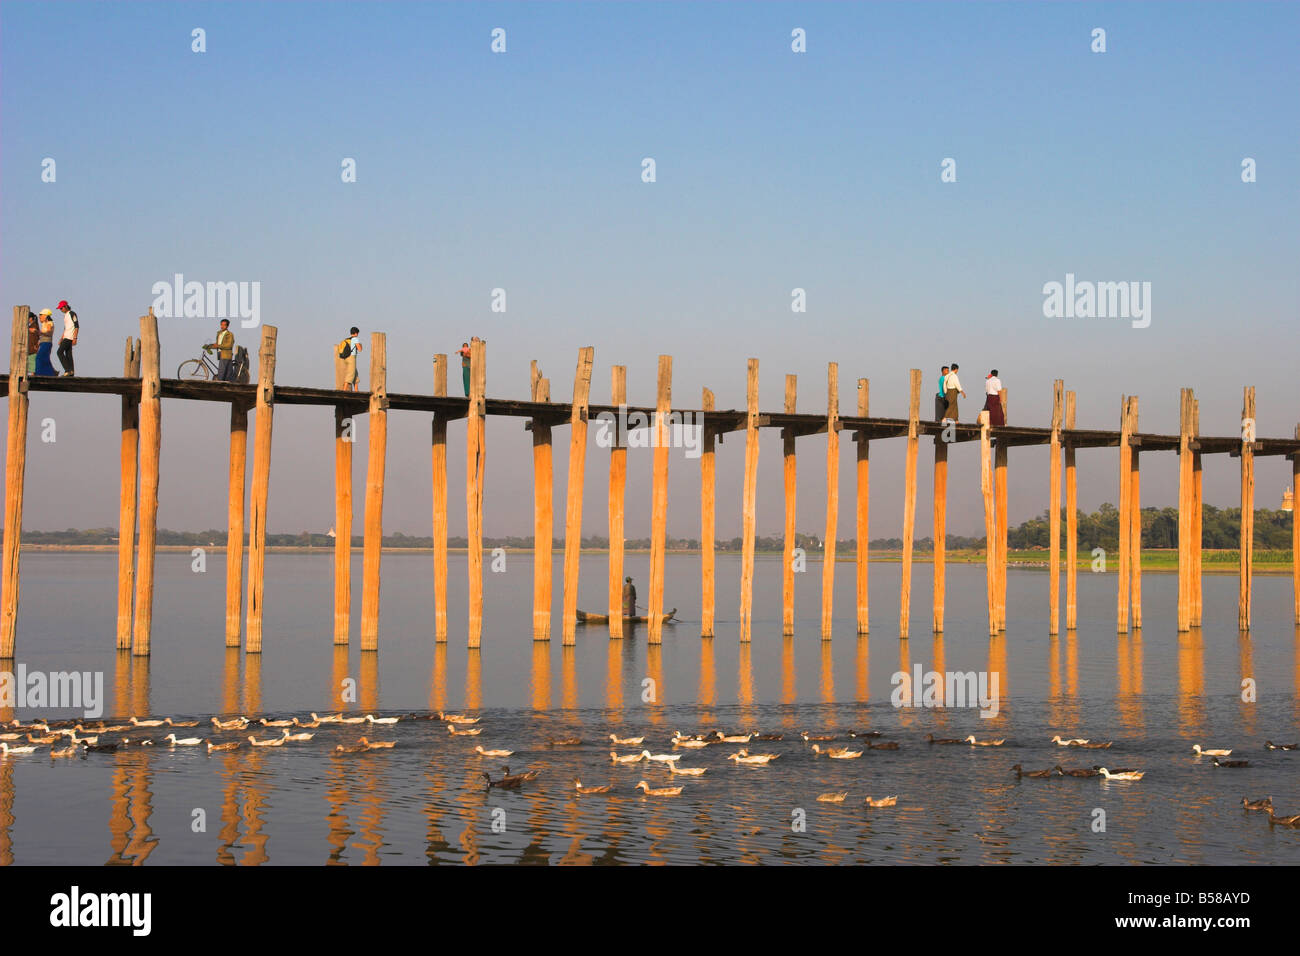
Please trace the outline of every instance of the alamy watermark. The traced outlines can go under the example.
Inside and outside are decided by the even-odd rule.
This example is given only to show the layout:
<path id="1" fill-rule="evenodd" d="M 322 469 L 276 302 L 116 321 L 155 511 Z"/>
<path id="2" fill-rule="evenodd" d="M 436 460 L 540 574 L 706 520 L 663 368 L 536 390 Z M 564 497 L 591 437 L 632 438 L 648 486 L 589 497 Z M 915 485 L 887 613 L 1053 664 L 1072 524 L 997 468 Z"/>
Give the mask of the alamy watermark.
<path id="1" fill-rule="evenodd" d="M 254 328 L 260 324 L 260 281 L 205 282 L 185 281 L 183 274 L 177 273 L 170 282 L 163 280 L 153 284 L 151 294 L 155 296 L 152 307 L 155 315 L 162 318 L 239 319 L 242 328 Z"/>
<path id="2" fill-rule="evenodd" d="M 995 718 L 999 711 L 999 673 L 995 671 L 950 672 L 924 671 L 922 664 L 916 663 L 911 674 L 905 671 L 895 672 L 890 680 L 894 688 L 890 696 L 893 707 L 956 708 L 979 708 L 981 718 Z"/>
<path id="3" fill-rule="evenodd" d="M 1128 281 L 1108 282 L 1076 281 L 1074 273 L 1067 273 L 1064 282 L 1049 281 L 1043 285 L 1043 315 L 1048 318 L 1097 318 L 1130 319 L 1133 328 L 1147 328 L 1151 322 L 1151 281 Z"/>
<path id="4" fill-rule="evenodd" d="M 104 676 L 102 671 L 63 672 L 28 671 L 25 664 L 19 663 L 16 672 L 0 671 L 0 708 L 32 708 L 40 710 L 62 708 L 82 710 L 85 718 L 95 720 L 103 715 L 103 692 Z"/>
<path id="5" fill-rule="evenodd" d="M 659 430 L 655 426 L 652 416 L 640 411 L 632 411 L 624 404 L 619 406 L 618 413 L 603 411 L 596 415 L 596 446 L 603 448 L 621 447 L 636 448 L 660 447 Z M 694 412 L 671 411 L 663 417 L 667 435 L 663 446 L 685 448 L 687 458 L 700 458 L 702 451 L 703 423 Z"/>

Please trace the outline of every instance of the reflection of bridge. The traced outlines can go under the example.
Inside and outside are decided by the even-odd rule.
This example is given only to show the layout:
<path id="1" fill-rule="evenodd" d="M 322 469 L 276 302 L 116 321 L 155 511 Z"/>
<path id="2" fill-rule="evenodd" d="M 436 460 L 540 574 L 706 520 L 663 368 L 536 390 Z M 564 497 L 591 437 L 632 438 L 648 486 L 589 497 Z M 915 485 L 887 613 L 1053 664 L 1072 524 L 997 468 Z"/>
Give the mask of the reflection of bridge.
<path id="1" fill-rule="evenodd" d="M 653 425 L 653 489 L 649 596 L 649 641 L 660 642 L 667 513 L 668 417 L 673 411 L 702 424 L 701 485 L 702 636 L 714 631 L 714 441 L 726 432 L 745 430 L 740 637 L 749 641 L 754 564 L 756 482 L 760 428 L 778 428 L 784 439 L 785 512 L 784 633 L 793 633 L 793 564 L 797 437 L 817 433 L 827 434 L 827 521 L 823 567 L 822 637 L 830 639 L 838 511 L 839 432 L 848 430 L 856 444 L 857 627 L 864 634 L 868 626 L 869 451 L 872 440 L 907 438 L 899 634 L 908 636 L 919 438 L 934 437 L 934 631 L 943 631 L 947 460 L 949 443 L 980 441 L 987 552 L 988 615 L 991 635 L 1005 629 L 1008 448 L 1021 445 L 1050 445 L 1049 628 L 1059 632 L 1062 456 L 1065 475 L 1066 628 L 1076 626 L 1077 528 L 1075 453 L 1080 448 L 1116 446 L 1120 449 L 1118 627 L 1141 626 L 1140 452 L 1168 450 L 1179 454 L 1179 630 L 1201 624 L 1201 459 L 1206 453 L 1240 456 L 1242 505 L 1239 624 L 1249 628 L 1255 456 L 1287 455 L 1300 488 L 1300 438 L 1258 439 L 1254 436 L 1254 388 L 1245 388 L 1242 435 L 1218 438 L 1199 435 L 1199 409 L 1190 389 L 1183 390 L 1179 434 L 1139 433 L 1137 397 L 1124 399 L 1119 431 L 1076 429 L 1074 395 L 1056 381 L 1050 427 L 989 426 L 984 412 L 976 424 L 921 421 L 922 372 L 912 369 L 908 418 L 870 417 L 867 379 L 857 380 L 857 415 L 839 415 L 837 364 L 829 364 L 827 412 L 796 413 L 796 377 L 786 376 L 783 412 L 761 413 L 758 407 L 758 361 L 749 359 L 746 410 L 718 410 L 707 388 L 699 410 L 672 407 L 670 356 L 659 356 L 656 405 L 626 407 L 625 366 L 613 366 L 610 405 L 589 402 L 593 349 L 580 349 L 571 402 L 551 402 L 549 381 L 533 365 L 529 401 L 486 398 L 486 344 L 473 340 L 469 398 L 447 396 L 447 357 L 435 357 L 433 395 L 387 392 L 385 334 L 371 333 L 369 392 L 344 391 L 337 359 L 335 389 L 275 385 L 276 328 L 263 326 L 256 385 L 162 379 L 156 317 L 141 316 L 141 339 L 127 339 L 123 378 L 30 378 L 26 372 L 27 306 L 15 309 L 10 364 L 5 529 L 21 528 L 29 396 L 31 391 L 119 394 L 122 405 L 121 506 L 117 645 L 149 654 L 163 397 L 231 404 L 228 541 L 239 550 L 227 558 L 226 644 L 239 647 L 243 599 L 244 494 L 249 411 L 255 412 L 246 641 L 247 652 L 261 651 L 265 546 L 274 405 L 332 406 L 335 426 L 335 644 L 348 643 L 351 596 L 349 558 L 352 535 L 352 415 L 370 414 L 364 527 L 361 649 L 376 650 L 387 411 L 408 410 L 432 413 L 435 637 L 446 641 L 447 512 L 446 445 L 448 421 L 467 418 L 467 508 L 469 547 L 469 645 L 479 646 L 482 620 L 482 521 L 486 415 L 527 418 L 534 451 L 535 556 L 534 637 L 546 641 L 550 636 L 552 511 L 551 431 L 558 424 L 571 426 L 564 541 L 563 640 L 574 643 L 588 418 L 602 413 L 639 412 Z M 627 447 L 611 447 L 609 494 L 609 600 L 611 637 L 622 637 L 623 515 Z M 4 538 L 0 624 L 0 658 L 13 657 L 18 605 L 19 535 Z M 1300 535 L 1293 527 L 1293 567 L 1300 623 Z"/>

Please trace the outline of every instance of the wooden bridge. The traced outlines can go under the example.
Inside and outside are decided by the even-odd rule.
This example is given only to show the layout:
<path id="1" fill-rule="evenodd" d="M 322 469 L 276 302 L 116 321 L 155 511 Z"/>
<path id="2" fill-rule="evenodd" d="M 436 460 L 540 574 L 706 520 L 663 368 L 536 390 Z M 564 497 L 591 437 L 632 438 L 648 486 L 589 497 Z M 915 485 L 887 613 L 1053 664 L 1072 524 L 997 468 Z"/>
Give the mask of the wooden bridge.
<path id="1" fill-rule="evenodd" d="M 973 424 L 921 420 L 922 371 L 911 369 L 908 417 L 871 417 L 868 379 L 858 378 L 856 415 L 840 415 L 837 363 L 828 367 L 828 400 L 825 412 L 797 413 L 795 375 L 786 375 L 783 411 L 763 414 L 758 407 L 758 360 L 748 360 L 746 409 L 718 410 L 707 387 L 697 409 L 671 405 L 672 358 L 659 356 L 656 404 L 627 407 L 625 366 L 612 366 L 610 404 L 590 402 L 593 348 L 580 348 L 570 402 L 551 402 L 550 384 L 533 363 L 528 401 L 486 397 L 486 347 L 480 339 L 471 343 L 469 397 L 447 396 L 447 356 L 435 357 L 433 395 L 389 393 L 386 381 L 386 336 L 371 333 L 369 392 L 344 391 L 338 360 L 334 390 L 275 384 L 277 329 L 262 326 L 256 385 L 161 378 L 158 324 L 152 312 L 140 318 L 141 338 L 126 340 L 123 377 L 29 377 L 26 362 L 28 306 L 15 307 L 9 369 L 5 521 L 0 589 L 0 660 L 14 655 L 19 603 L 19 560 L 29 396 L 33 391 L 114 394 L 121 399 L 121 482 L 117 648 L 150 654 L 163 398 L 229 403 L 231 407 L 225 644 L 257 654 L 262 650 L 265 546 L 274 408 L 278 405 L 318 405 L 334 409 L 336 505 L 334 643 L 348 644 L 351 606 L 352 476 L 351 418 L 370 415 L 364 511 L 361 649 L 377 650 L 387 413 L 393 409 L 431 414 L 435 640 L 446 641 L 447 523 L 446 443 L 448 422 L 467 419 L 468 646 L 480 646 L 482 626 L 482 532 L 486 416 L 526 418 L 534 449 L 534 639 L 549 640 L 551 627 L 552 431 L 568 424 L 570 444 L 564 535 L 562 635 L 565 644 L 574 644 L 588 420 L 594 415 L 641 414 L 652 432 L 652 509 L 648 640 L 661 642 L 666 538 L 670 422 L 684 416 L 701 425 L 701 633 L 714 635 L 715 442 L 727 432 L 745 431 L 740 638 L 750 640 L 759 430 L 780 428 L 784 441 L 784 523 L 783 634 L 793 634 L 793 561 L 798 437 L 826 434 L 827 500 L 821 623 L 822 640 L 831 638 L 838 510 L 840 432 L 847 431 L 856 445 L 856 584 L 858 633 L 868 633 L 869 453 L 873 440 L 906 439 L 900 637 L 908 637 L 920 438 L 935 439 L 933 629 L 943 631 L 947 460 L 949 443 L 979 441 L 987 552 L 987 603 L 990 635 L 1005 630 L 1008 452 L 1013 446 L 1050 445 L 1048 619 L 1050 634 L 1060 632 L 1061 472 L 1065 479 L 1066 628 L 1076 627 L 1077 533 L 1076 454 L 1081 448 L 1119 448 L 1118 630 L 1141 627 L 1140 454 L 1171 450 L 1179 455 L 1179 631 L 1201 625 L 1202 456 L 1212 453 L 1238 456 L 1241 464 L 1240 628 L 1250 628 L 1255 456 L 1286 455 L 1300 489 L 1300 426 L 1293 438 L 1261 439 L 1254 435 L 1254 388 L 1245 388 L 1240 436 L 1200 436 L 1198 405 L 1190 389 L 1183 389 L 1178 434 L 1140 432 L 1137 397 L 1123 398 L 1118 432 L 1075 428 L 1075 396 L 1056 380 L 1049 427 L 989 426 L 986 412 Z M 608 601 L 611 638 L 622 638 L 623 518 L 627 446 L 616 442 L 610 451 Z M 1293 523 L 1293 578 L 1300 624 L 1300 523 Z M 251 501 L 245 503 L 249 413 L 255 416 Z M 249 553 L 246 622 L 241 620 L 246 509 Z"/>

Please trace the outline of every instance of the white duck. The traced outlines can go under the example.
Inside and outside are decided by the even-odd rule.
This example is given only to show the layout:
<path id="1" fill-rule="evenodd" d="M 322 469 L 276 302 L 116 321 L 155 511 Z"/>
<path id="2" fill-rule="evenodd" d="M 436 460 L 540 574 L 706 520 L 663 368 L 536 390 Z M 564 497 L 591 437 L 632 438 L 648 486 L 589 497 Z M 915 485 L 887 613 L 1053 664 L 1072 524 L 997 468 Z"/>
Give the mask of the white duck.
<path id="1" fill-rule="evenodd" d="M 223 721 L 214 716 L 209 719 L 216 729 L 221 730 L 241 730 L 246 728 L 249 722 L 246 717 L 239 716 Z"/>
<path id="2" fill-rule="evenodd" d="M 608 738 L 616 745 L 621 746 L 634 746 L 642 744 L 645 738 L 644 736 L 621 738 L 616 735 L 611 733 Z"/>
<path id="3" fill-rule="evenodd" d="M 159 719 L 141 720 L 133 715 L 130 719 L 131 725 L 137 727 L 159 727 L 165 725 L 165 719 Z"/>
<path id="4" fill-rule="evenodd" d="M 611 761 L 615 763 L 626 764 L 632 764 L 640 762 L 644 759 L 643 752 L 634 754 L 624 755 L 620 755 L 614 752 L 610 752 Z"/>
<path id="5" fill-rule="evenodd" d="M 372 724 L 394 724 L 398 722 L 400 718 L 396 716 L 382 717 L 377 718 L 371 714 L 367 714 L 365 719 Z"/>
<path id="6" fill-rule="evenodd" d="M 1130 770 L 1113 773 L 1104 767 L 1099 767 L 1098 771 L 1101 776 L 1108 780 L 1135 781 L 1141 780 L 1144 775 L 1144 771 L 1140 771 Z"/>
<path id="7" fill-rule="evenodd" d="M 1002 746 L 1005 742 L 1005 738 L 994 739 L 982 741 L 977 740 L 975 735 L 971 735 L 963 740 L 973 746 L 987 747 L 994 746 Z"/>
<path id="8" fill-rule="evenodd" d="M 690 767 L 686 768 L 680 767 L 674 762 L 669 762 L 668 767 L 671 773 L 675 775 L 701 776 L 706 772 L 707 768 L 701 767 Z"/>
<path id="9" fill-rule="evenodd" d="M 1194 744 L 1192 750 L 1199 756 L 1205 756 L 1226 757 L 1232 754 L 1232 749 L 1202 749 L 1199 744 Z"/>
<path id="10" fill-rule="evenodd" d="M 476 736 L 482 733 L 482 728 L 470 728 L 462 730 L 458 729 L 454 724 L 447 724 L 447 728 L 450 735 L 455 736 Z"/>
<path id="11" fill-rule="evenodd" d="M 286 742 L 283 736 L 275 738 L 271 738 L 264 740 L 260 740 L 250 735 L 248 738 L 250 745 L 257 747 L 272 747 L 281 746 Z"/>
<path id="12" fill-rule="evenodd" d="M 670 764 L 680 760 L 682 756 L 681 754 L 652 754 L 647 750 L 643 750 L 641 753 L 642 758 L 646 760 L 651 761 Z"/>
<path id="13" fill-rule="evenodd" d="M 513 751 L 505 749 L 486 749 L 481 745 L 476 745 L 475 750 L 480 755 L 488 757 L 508 757 L 512 755 Z"/>
<path id="14" fill-rule="evenodd" d="M 776 754 L 748 754 L 747 750 L 743 749 L 730 755 L 727 759 L 735 761 L 740 764 L 755 765 L 765 765 L 780 756 Z"/>
<path id="15" fill-rule="evenodd" d="M 287 742 L 304 742 L 309 741 L 316 735 L 312 733 L 291 733 L 286 729 L 283 733 L 283 739 Z"/>
<path id="16" fill-rule="evenodd" d="M 166 739 L 170 746 L 199 746 L 204 742 L 199 738 L 188 738 L 178 739 L 174 733 L 167 735 Z"/>
<path id="17" fill-rule="evenodd" d="M 15 746 L 11 746 L 6 742 L 0 742 L 0 753 L 6 756 L 11 755 L 17 755 L 34 753 L 37 749 L 35 745 Z"/>

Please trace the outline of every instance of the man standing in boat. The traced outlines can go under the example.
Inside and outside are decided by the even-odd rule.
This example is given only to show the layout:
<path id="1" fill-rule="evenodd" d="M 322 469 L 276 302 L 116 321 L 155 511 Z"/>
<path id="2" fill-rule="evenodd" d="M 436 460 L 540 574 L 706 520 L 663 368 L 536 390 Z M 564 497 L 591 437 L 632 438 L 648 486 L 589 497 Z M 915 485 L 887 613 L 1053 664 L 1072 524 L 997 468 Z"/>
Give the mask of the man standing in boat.
<path id="1" fill-rule="evenodd" d="M 636 617 L 636 601 L 637 593 L 632 581 L 632 577 L 626 577 L 622 593 L 623 613 L 625 618 Z"/>

